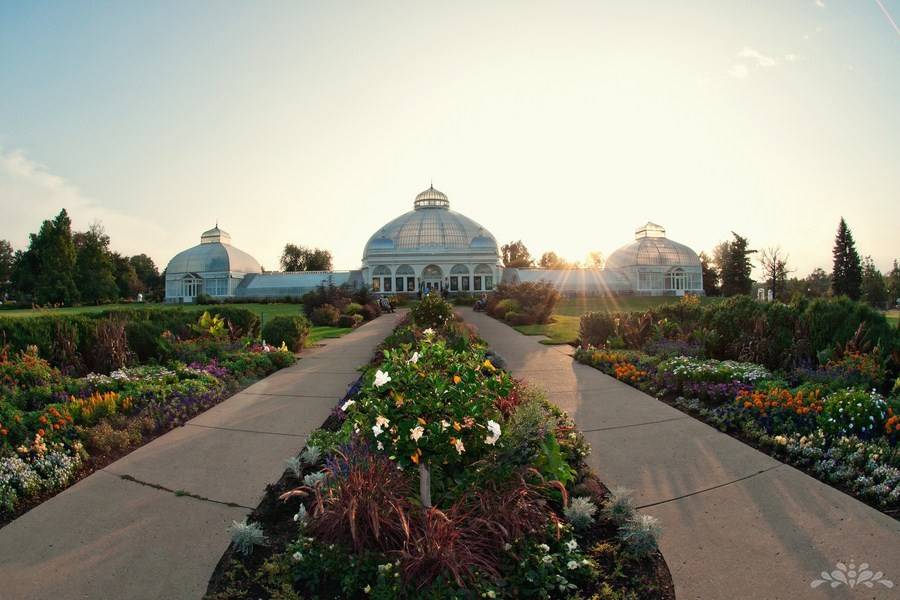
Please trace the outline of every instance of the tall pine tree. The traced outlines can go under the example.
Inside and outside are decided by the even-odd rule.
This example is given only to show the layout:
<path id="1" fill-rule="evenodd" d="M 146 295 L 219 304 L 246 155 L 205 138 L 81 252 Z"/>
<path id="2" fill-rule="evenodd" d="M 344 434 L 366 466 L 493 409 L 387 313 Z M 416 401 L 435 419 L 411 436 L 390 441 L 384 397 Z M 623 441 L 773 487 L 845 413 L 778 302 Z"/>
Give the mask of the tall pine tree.
<path id="1" fill-rule="evenodd" d="M 835 296 L 844 295 L 857 301 L 861 296 L 862 276 L 862 270 L 860 257 L 856 249 L 852 234 L 843 217 L 840 221 L 833 251 L 832 291 Z"/>
<path id="2" fill-rule="evenodd" d="M 749 243 L 747 239 L 733 232 L 733 240 L 721 251 L 723 255 L 720 259 L 721 292 L 723 296 L 731 296 L 741 294 L 749 295 L 752 290 L 753 281 L 751 277 L 752 265 L 749 255 L 757 251 L 749 249 Z"/>

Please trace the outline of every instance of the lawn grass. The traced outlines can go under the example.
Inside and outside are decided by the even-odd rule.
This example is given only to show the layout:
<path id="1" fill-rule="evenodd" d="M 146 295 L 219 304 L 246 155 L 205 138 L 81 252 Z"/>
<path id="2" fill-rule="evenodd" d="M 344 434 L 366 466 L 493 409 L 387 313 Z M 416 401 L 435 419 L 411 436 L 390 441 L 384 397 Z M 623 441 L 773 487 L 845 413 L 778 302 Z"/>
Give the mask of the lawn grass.
<path id="1" fill-rule="evenodd" d="M 199 312 L 211 308 L 211 306 L 190 304 L 131 303 L 127 304 L 113 304 L 98 306 L 87 306 L 46 309 L 17 309 L 0 311 L 0 317 L 25 318 L 38 316 L 57 315 L 93 314 L 108 310 L 130 310 L 142 308 L 182 308 Z M 245 308 L 254 312 L 260 317 L 262 326 L 275 316 L 296 316 L 304 314 L 302 305 L 289 303 L 248 303 L 228 305 L 233 307 Z M 352 330 L 347 328 L 324 326 L 312 326 L 307 340 L 307 344 L 314 344 L 323 339 L 340 337 Z"/>
<path id="2" fill-rule="evenodd" d="M 900 326 L 900 310 L 890 310 L 885 312 L 885 316 L 890 324 L 896 327 Z"/>
<path id="3" fill-rule="evenodd" d="M 569 344 L 574 344 L 578 337 L 581 315 L 587 312 L 595 311 L 616 312 L 640 312 L 666 304 L 678 302 L 680 298 L 671 296 L 659 297 L 642 296 L 624 297 L 606 296 L 604 297 L 589 297 L 565 298 L 560 300 L 548 324 L 516 326 L 515 329 L 526 335 L 545 335 L 548 339 L 540 342 L 548 345 Z M 701 302 L 709 302 L 715 300 L 701 297 Z"/>

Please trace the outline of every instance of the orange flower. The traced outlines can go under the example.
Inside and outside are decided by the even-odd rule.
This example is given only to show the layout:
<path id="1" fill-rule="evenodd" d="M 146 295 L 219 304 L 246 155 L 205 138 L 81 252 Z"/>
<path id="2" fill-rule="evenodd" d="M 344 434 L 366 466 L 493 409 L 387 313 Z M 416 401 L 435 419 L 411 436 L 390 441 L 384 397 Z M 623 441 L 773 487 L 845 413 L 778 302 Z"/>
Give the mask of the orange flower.
<path id="1" fill-rule="evenodd" d="M 459 375 L 455 375 L 454 374 L 453 379 L 454 384 L 458 384 L 461 383 L 462 380 L 460 376 Z"/>
<path id="2" fill-rule="evenodd" d="M 45 435 L 45 431 L 43 428 L 39 428 L 41 429 L 38 429 L 37 433 L 39 436 L 44 437 Z"/>
<path id="3" fill-rule="evenodd" d="M 46 416 L 42 415 L 39 418 L 39 422 L 43 424 L 47 424 L 48 420 L 47 420 Z"/>

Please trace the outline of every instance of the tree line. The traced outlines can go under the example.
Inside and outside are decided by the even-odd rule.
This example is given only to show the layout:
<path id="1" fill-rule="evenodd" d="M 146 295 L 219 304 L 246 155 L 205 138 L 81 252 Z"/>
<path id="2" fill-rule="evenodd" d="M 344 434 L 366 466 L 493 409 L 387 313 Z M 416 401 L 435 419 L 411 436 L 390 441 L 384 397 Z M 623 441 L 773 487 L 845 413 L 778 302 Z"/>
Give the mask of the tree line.
<path id="1" fill-rule="evenodd" d="M 161 299 L 163 292 L 163 279 L 152 259 L 145 254 L 126 256 L 110 250 L 110 239 L 99 222 L 94 224 L 85 232 L 73 232 L 69 214 L 64 208 L 54 219 L 43 221 L 38 232 L 30 234 L 28 249 L 14 250 L 9 240 L 0 240 L 0 298 L 27 301 L 41 305 L 101 304 L 127 299 L 133 299 L 142 294 L 149 299 Z"/>

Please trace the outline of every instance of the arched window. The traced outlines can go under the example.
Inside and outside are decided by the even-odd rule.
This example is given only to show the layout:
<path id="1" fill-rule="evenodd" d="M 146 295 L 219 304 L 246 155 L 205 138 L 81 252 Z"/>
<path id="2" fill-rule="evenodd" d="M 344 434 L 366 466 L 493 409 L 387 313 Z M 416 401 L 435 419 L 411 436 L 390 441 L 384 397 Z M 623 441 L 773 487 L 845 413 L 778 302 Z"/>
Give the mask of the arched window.
<path id="1" fill-rule="evenodd" d="M 450 271 L 450 275 L 449 279 L 450 283 L 450 292 L 457 292 L 465 286 L 466 291 L 470 288 L 469 281 L 469 269 L 466 265 L 458 264 L 452 267 Z"/>
<path id="2" fill-rule="evenodd" d="M 408 265 L 401 265 L 395 270 L 396 286 L 396 292 L 413 292 L 416 290 L 415 281 L 415 274 L 413 268 Z"/>
<path id="3" fill-rule="evenodd" d="M 480 264 L 475 267 L 474 286 L 473 285 L 475 291 L 489 291 L 493 289 L 493 269 L 488 265 L 484 264 Z"/>
<path id="4" fill-rule="evenodd" d="M 384 265 L 379 265 L 373 269 L 372 276 L 372 290 L 375 292 L 385 291 L 386 292 L 392 291 L 391 273 L 390 268 Z"/>
<path id="5" fill-rule="evenodd" d="M 441 290 L 443 282 L 443 272 L 439 266 L 433 264 L 427 266 L 422 270 L 421 281 L 423 290 L 427 292 L 433 290 Z"/>

